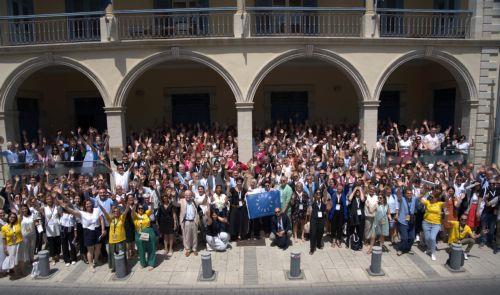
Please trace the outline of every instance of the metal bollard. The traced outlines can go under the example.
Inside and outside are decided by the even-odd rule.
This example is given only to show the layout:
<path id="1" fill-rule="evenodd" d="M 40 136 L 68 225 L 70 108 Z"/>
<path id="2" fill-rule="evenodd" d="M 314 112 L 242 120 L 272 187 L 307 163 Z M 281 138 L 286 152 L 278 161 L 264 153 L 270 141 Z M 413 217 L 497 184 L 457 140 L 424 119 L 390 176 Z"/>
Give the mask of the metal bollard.
<path id="1" fill-rule="evenodd" d="M 38 267 L 40 275 L 39 276 L 43 278 L 46 277 L 48 277 L 50 274 L 49 256 L 49 251 L 45 250 L 41 250 L 43 251 L 38 252 Z"/>
<path id="2" fill-rule="evenodd" d="M 464 261 L 463 250 L 461 245 L 459 244 L 452 244 L 450 248 L 449 257 L 449 258 L 446 263 L 445 266 L 449 271 L 454 272 L 464 272 L 465 270 L 463 269 Z"/>
<path id="3" fill-rule="evenodd" d="M 384 276 L 385 274 L 381 268 L 382 254 L 382 247 L 378 246 L 374 246 L 372 250 L 371 263 L 370 267 L 366 270 L 370 276 Z"/>
<path id="4" fill-rule="evenodd" d="M 299 277 L 301 273 L 300 262 L 300 252 L 292 252 L 290 255 L 291 260 L 290 261 L 290 277 L 293 278 L 297 278 Z"/>
<path id="5" fill-rule="evenodd" d="M 198 276 L 198 280 L 201 281 L 211 281 L 215 280 L 216 276 L 216 272 L 213 270 L 212 265 L 211 254 L 207 252 L 201 254 L 202 264 L 201 274 Z"/>
<path id="6" fill-rule="evenodd" d="M 125 278 L 128 274 L 128 272 L 125 254 L 125 253 L 121 251 L 119 253 L 115 253 L 114 255 L 115 267 L 115 274 L 116 278 L 120 279 Z"/>

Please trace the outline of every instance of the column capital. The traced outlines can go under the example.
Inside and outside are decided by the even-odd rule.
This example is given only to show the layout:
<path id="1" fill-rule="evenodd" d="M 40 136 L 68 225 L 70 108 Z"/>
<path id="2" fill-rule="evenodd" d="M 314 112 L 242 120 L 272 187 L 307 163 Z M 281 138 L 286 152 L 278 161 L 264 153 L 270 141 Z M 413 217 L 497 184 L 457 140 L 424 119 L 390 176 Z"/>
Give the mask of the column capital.
<path id="1" fill-rule="evenodd" d="M 378 100 L 367 100 L 359 102 L 359 104 L 361 108 L 370 109 L 375 109 L 379 107 L 380 103 Z"/>
<path id="2" fill-rule="evenodd" d="M 466 105 L 467 105 L 471 108 L 477 108 L 479 105 L 479 101 L 477 100 L 467 100 L 465 101 Z"/>
<path id="3" fill-rule="evenodd" d="M 114 11 L 112 0 L 111 2 L 110 0 L 105 8 L 105 14 L 109 16 L 109 15 L 113 15 Z"/>
<path id="4" fill-rule="evenodd" d="M 237 101 L 236 106 L 237 111 L 243 110 L 241 111 L 248 110 L 253 110 L 253 107 L 254 103 L 252 102 L 238 102 Z"/>
<path id="5" fill-rule="evenodd" d="M 114 106 L 110 107 L 105 107 L 103 108 L 105 113 L 108 115 L 120 115 L 125 114 L 126 108 L 127 107 L 117 107 Z"/>
<path id="6" fill-rule="evenodd" d="M 0 119 L 4 119 L 8 117 L 12 117 L 17 116 L 19 115 L 19 111 L 15 110 L 3 110 L 5 111 L 0 111 Z"/>

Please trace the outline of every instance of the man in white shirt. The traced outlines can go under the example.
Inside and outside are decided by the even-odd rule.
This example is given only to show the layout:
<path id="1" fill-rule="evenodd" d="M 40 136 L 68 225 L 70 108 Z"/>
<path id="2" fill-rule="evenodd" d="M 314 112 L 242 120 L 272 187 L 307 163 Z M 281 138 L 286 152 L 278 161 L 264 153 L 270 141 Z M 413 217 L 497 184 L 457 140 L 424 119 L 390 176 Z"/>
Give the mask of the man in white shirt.
<path id="1" fill-rule="evenodd" d="M 434 127 L 432 127 L 429 134 L 427 134 L 424 138 L 424 145 L 427 151 L 436 151 L 440 149 L 441 140 L 439 138 L 436 133 L 437 131 L 438 130 Z"/>

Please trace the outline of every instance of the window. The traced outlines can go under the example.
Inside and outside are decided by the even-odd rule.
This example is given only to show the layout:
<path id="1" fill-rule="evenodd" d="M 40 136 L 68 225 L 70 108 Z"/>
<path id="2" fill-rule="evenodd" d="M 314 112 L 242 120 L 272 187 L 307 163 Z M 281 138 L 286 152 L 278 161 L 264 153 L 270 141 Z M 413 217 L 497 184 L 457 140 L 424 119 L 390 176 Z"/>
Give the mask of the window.
<path id="1" fill-rule="evenodd" d="M 309 115 L 308 104 L 308 91 L 274 91 L 270 93 L 271 103 L 271 118 L 272 122 L 281 121 L 287 121 L 291 119 L 295 122 L 303 122 L 307 120 Z"/>
<path id="2" fill-rule="evenodd" d="M 20 15 L 31 15 L 34 13 L 33 4 L 33 0 L 11 0 L 8 2 L 9 6 L 9 15 L 15 16 Z"/>
<path id="3" fill-rule="evenodd" d="M 77 12 L 86 12 L 103 11 L 106 7 L 109 1 L 110 0 L 66 0 L 66 12 L 70 13 Z"/>
<path id="4" fill-rule="evenodd" d="M 185 8 L 191 8 L 208 7 L 208 0 L 172 0 L 172 8 L 176 9 Z"/>

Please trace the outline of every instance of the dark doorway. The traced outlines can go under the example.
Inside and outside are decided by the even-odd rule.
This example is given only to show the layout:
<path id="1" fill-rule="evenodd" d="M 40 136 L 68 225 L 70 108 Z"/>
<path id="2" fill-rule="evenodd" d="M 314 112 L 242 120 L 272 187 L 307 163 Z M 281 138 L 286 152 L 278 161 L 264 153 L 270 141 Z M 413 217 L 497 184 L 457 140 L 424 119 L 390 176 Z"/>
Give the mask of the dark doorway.
<path id="1" fill-rule="evenodd" d="M 174 125 L 183 124 L 194 124 L 198 123 L 203 124 L 210 126 L 210 93 L 195 93 L 191 94 L 172 94 L 172 122 Z"/>
<path id="2" fill-rule="evenodd" d="M 22 132 L 26 131 L 27 135 L 27 139 L 31 141 L 37 138 L 37 132 L 39 128 L 39 103 L 37 99 L 31 98 L 17 98 L 17 103 L 19 114 L 19 129 L 21 133 L 20 136 L 22 142 L 24 139 Z"/>
<path id="3" fill-rule="evenodd" d="M 281 121 L 287 121 L 291 119 L 295 122 L 305 122 L 308 118 L 308 91 L 284 91 L 282 92 L 271 92 L 271 116 L 272 122 Z"/>
<path id="4" fill-rule="evenodd" d="M 433 105 L 434 109 L 434 121 L 441 126 L 443 130 L 449 127 L 449 126 L 454 127 L 455 117 L 455 110 L 456 92 L 456 88 L 450 88 L 446 89 L 440 89 L 434 90 L 434 101 Z"/>
<path id="5" fill-rule="evenodd" d="M 390 121 L 399 123 L 400 119 L 400 91 L 382 91 L 380 96 L 379 117 L 379 121 L 386 122 Z"/>
<path id="6" fill-rule="evenodd" d="M 103 101 L 101 97 L 85 97 L 81 98 L 76 98 L 74 99 L 76 127 L 80 127 L 84 130 L 86 130 L 90 127 L 96 128 L 100 132 L 106 129 L 107 124 L 106 121 L 106 117 L 104 111 L 104 105 Z"/>

